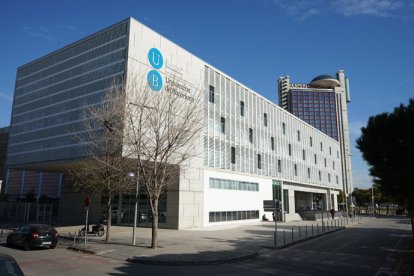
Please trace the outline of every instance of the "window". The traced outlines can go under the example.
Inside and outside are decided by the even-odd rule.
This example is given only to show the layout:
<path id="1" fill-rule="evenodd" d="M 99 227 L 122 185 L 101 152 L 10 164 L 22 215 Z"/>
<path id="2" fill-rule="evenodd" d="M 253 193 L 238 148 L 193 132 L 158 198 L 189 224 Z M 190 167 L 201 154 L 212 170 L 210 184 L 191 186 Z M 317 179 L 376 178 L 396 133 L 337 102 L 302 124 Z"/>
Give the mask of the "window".
<path id="1" fill-rule="evenodd" d="M 336 184 L 339 184 L 339 179 L 337 175 L 336 178 Z"/>
<path id="2" fill-rule="evenodd" d="M 267 127 L 267 115 L 268 114 L 264 113 L 264 118 L 263 116 L 264 120 L 264 126 Z"/>
<path id="3" fill-rule="evenodd" d="M 333 163 L 333 170 L 335 170 L 335 162 L 333 161 L 332 165 Z"/>
<path id="4" fill-rule="evenodd" d="M 313 145 L 313 140 L 311 136 L 310 138 L 310 147 L 314 146 Z"/>
<path id="5" fill-rule="evenodd" d="M 332 151 L 330 146 L 329 149 L 329 154 L 332 155 Z"/>
<path id="6" fill-rule="evenodd" d="M 220 127 L 221 134 L 222 132 L 224 135 L 225 131 L 225 118 L 221 117 L 221 121 L 220 125 L 221 129 Z"/>
<path id="7" fill-rule="evenodd" d="M 274 137 L 271 137 L 271 150 L 274 150 Z"/>
<path id="8" fill-rule="evenodd" d="M 325 157 L 324 160 L 324 166 L 327 167 L 327 161 Z"/>
<path id="9" fill-rule="evenodd" d="M 257 165 L 258 169 L 261 169 L 261 154 L 257 154 Z"/>
<path id="10" fill-rule="evenodd" d="M 240 115 L 243 116 L 244 116 L 245 112 L 245 108 L 244 103 L 243 101 L 240 101 Z"/>
<path id="11" fill-rule="evenodd" d="M 290 157 L 292 155 L 292 151 L 291 144 L 288 145 L 288 151 Z"/>
<path id="12" fill-rule="evenodd" d="M 317 164 L 317 156 L 318 155 L 314 154 L 314 163 Z"/>
<path id="13" fill-rule="evenodd" d="M 282 166 L 280 158 L 278 161 L 278 172 L 281 173 L 282 171 Z"/>
<path id="14" fill-rule="evenodd" d="M 328 172 L 328 182 L 331 182 L 331 176 Z"/>
<path id="15" fill-rule="evenodd" d="M 323 144 L 324 143 L 320 142 L 320 150 L 323 151 Z"/>
<path id="16" fill-rule="evenodd" d="M 306 160 L 306 154 L 304 149 L 302 150 L 303 160 Z"/>
<path id="17" fill-rule="evenodd" d="M 209 102 L 214 103 L 214 86 L 211 86 L 210 84 L 209 89 Z"/>
<path id="18" fill-rule="evenodd" d="M 300 136 L 300 132 L 298 129 L 297 134 L 297 140 L 300 141 L 301 140 Z"/>
<path id="19" fill-rule="evenodd" d="M 294 164 L 294 175 L 297 176 L 297 164 Z"/>
<path id="20" fill-rule="evenodd" d="M 319 171 L 319 181 L 321 181 L 321 171 Z"/>
<path id="21" fill-rule="evenodd" d="M 235 147 L 231 147 L 231 163 L 234 164 L 236 163 L 235 152 Z"/>
<path id="22" fill-rule="evenodd" d="M 282 124 L 282 132 L 285 136 L 286 132 L 286 126 L 284 122 Z"/>
<path id="23" fill-rule="evenodd" d="M 252 128 L 249 128 L 249 142 L 252 143 L 253 143 L 253 132 Z"/>
<path id="24" fill-rule="evenodd" d="M 308 179 L 309 178 L 311 177 L 310 168 L 307 168 Z"/>

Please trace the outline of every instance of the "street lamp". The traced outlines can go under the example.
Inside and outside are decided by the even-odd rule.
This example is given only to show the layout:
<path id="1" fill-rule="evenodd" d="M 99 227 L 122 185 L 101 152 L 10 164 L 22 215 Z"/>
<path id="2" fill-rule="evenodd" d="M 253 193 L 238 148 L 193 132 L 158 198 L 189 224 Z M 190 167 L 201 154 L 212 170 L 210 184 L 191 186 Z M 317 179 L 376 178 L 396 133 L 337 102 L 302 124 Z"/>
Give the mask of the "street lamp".
<path id="1" fill-rule="evenodd" d="M 136 235 L 137 219 L 138 203 L 138 199 L 139 183 L 138 172 L 135 176 L 135 173 L 133 172 L 129 172 L 128 175 L 129 177 L 133 178 L 136 176 L 136 187 L 135 202 L 134 219 L 133 230 L 132 241 L 132 245 L 136 245 Z"/>

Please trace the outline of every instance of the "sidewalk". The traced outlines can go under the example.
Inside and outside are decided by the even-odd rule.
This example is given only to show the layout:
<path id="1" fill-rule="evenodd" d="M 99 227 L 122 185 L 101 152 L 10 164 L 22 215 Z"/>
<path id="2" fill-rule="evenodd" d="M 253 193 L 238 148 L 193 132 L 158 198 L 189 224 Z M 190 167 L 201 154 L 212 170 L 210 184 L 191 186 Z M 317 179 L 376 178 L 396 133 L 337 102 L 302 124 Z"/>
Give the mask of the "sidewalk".
<path id="1" fill-rule="evenodd" d="M 259 222 L 254 224 L 235 226 L 226 229 L 223 225 L 202 230 L 181 230 L 159 229 L 158 234 L 160 248 L 154 250 L 149 247 L 151 243 L 151 228 L 137 228 L 136 232 L 137 238 L 137 245 L 132 247 L 132 226 L 111 226 L 111 242 L 105 243 L 105 235 L 101 237 L 89 235 L 87 250 L 82 239 L 73 246 L 73 235 L 83 226 L 57 227 L 59 234 L 66 239 L 65 243 L 72 244 L 69 248 L 75 250 L 119 260 L 149 264 L 168 265 L 197 265 L 216 264 L 240 261 L 255 257 L 270 250 L 274 250 L 274 222 Z M 325 230 L 322 234 L 321 222 L 309 221 L 291 222 L 287 223 L 278 222 L 277 242 L 279 248 L 318 236 L 345 228 L 345 219 L 325 220 Z M 311 225 L 313 225 L 313 236 L 311 230 Z M 359 219 L 352 222 L 359 223 Z"/>

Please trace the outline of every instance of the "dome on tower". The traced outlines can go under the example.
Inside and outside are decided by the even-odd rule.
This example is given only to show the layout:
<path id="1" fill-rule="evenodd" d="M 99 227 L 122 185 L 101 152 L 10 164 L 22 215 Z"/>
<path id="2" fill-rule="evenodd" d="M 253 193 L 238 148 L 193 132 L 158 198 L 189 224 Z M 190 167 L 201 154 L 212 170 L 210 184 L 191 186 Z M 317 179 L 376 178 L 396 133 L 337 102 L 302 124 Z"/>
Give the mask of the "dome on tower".
<path id="1" fill-rule="evenodd" d="M 309 87 L 320 88 L 332 88 L 340 86 L 338 79 L 330 75 L 319 75 L 313 79 L 309 85 L 311 86 Z"/>

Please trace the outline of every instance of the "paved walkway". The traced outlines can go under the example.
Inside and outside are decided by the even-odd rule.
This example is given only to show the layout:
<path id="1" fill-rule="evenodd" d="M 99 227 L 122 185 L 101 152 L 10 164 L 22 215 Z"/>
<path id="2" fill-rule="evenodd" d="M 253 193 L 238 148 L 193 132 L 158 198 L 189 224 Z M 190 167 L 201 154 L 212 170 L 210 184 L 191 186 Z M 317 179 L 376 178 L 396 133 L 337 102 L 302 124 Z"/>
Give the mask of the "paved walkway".
<path id="1" fill-rule="evenodd" d="M 137 228 L 137 245 L 132 247 L 132 226 L 111 226 L 111 242 L 105 243 L 105 237 L 96 237 L 89 234 L 87 250 L 85 248 L 83 239 L 73 245 L 73 236 L 83 226 L 57 227 L 59 234 L 67 240 L 63 242 L 71 245 L 71 249 L 82 251 L 115 259 L 141 263 L 175 265 L 195 265 L 214 264 L 239 261 L 251 258 L 270 250 L 274 250 L 274 222 L 259 222 L 254 224 L 225 227 L 221 226 L 200 230 L 181 230 L 159 229 L 159 249 L 150 249 L 151 239 L 151 228 Z M 322 231 L 321 222 L 307 221 L 284 223 L 278 223 L 277 239 L 278 247 L 304 240 L 344 228 L 347 220 L 341 217 L 334 220 L 325 220 L 324 232 Z M 348 226 L 360 222 L 362 218 L 352 220 Z"/>

